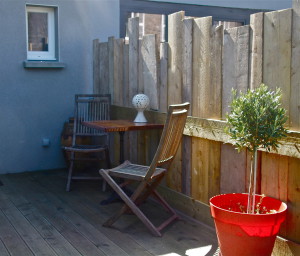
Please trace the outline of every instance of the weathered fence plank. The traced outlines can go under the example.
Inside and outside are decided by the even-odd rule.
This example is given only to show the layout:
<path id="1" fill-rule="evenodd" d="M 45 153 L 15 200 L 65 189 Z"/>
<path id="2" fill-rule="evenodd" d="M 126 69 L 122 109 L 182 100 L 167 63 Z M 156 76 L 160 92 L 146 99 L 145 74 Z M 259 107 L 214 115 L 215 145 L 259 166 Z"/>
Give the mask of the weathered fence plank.
<path id="1" fill-rule="evenodd" d="M 229 144 L 224 144 L 226 145 L 222 145 L 221 156 L 221 176 L 220 189 L 220 193 L 242 193 L 246 192 L 246 161 L 247 153 L 245 149 L 239 153 L 237 151 L 233 146 Z"/>
<path id="2" fill-rule="evenodd" d="M 183 34 L 184 32 L 183 41 L 183 65 L 182 69 L 183 71 L 182 76 L 183 80 L 182 91 L 182 101 L 184 102 L 188 102 L 192 103 L 192 87 L 193 83 L 192 79 L 193 79 L 192 73 L 193 69 L 192 70 L 193 52 L 193 24 L 194 20 L 191 18 L 185 18 L 183 21 Z M 191 113 L 192 107 L 191 105 L 190 107 L 189 114 Z"/>
<path id="3" fill-rule="evenodd" d="M 130 18 L 128 21 L 128 26 L 129 46 L 129 99 L 132 100 L 133 96 L 137 94 L 138 92 L 138 67 L 139 51 L 138 53 L 139 47 L 139 19 L 138 17 L 136 18 Z"/>
<path id="4" fill-rule="evenodd" d="M 300 53 L 300 0 L 294 0 L 293 3 L 292 26 L 292 54 L 291 52 L 292 57 L 291 70 L 291 87 L 290 110 L 290 128 L 294 130 L 300 130 L 300 83 L 299 85 L 300 77 L 300 57 L 299 59 Z"/>
<path id="5" fill-rule="evenodd" d="M 138 66 L 139 58 L 139 18 L 137 17 L 135 18 L 130 18 L 128 21 L 128 26 L 129 48 L 129 100 L 131 101 L 134 96 L 138 93 L 138 82 L 139 76 L 138 72 L 139 64 Z M 137 132 L 131 132 L 129 136 L 130 136 L 129 141 L 130 139 L 130 155 L 129 159 L 133 162 L 137 162 L 137 142 Z"/>
<path id="6" fill-rule="evenodd" d="M 168 62 L 168 105 L 181 103 L 182 99 L 182 66 L 183 60 L 182 56 L 183 50 L 183 23 L 184 13 L 185 12 L 181 11 L 168 16 L 168 37 L 169 41 Z"/>
<path id="7" fill-rule="evenodd" d="M 284 156 L 279 156 L 275 154 L 271 154 L 264 152 L 262 154 L 262 163 L 261 167 L 262 171 L 261 178 L 261 193 L 262 193 L 268 196 L 274 197 L 286 202 L 287 201 L 288 169 L 288 157 Z"/>
<path id="8" fill-rule="evenodd" d="M 289 163 L 288 185 L 286 188 L 288 191 L 288 202 L 287 200 L 288 207 L 288 211 L 286 223 L 287 231 L 286 238 L 290 239 L 295 242 L 300 243 L 300 188 L 300 177 L 299 173 L 300 159 L 293 158 L 289 158 Z"/>
<path id="9" fill-rule="evenodd" d="M 94 93 L 99 93 L 100 82 L 99 80 L 100 76 L 99 73 L 100 69 L 99 60 L 99 39 L 94 39 L 93 42 L 93 89 Z"/>
<path id="10" fill-rule="evenodd" d="M 124 39 L 116 39 L 114 45 L 114 92 L 113 103 L 116 105 L 123 105 L 123 93 L 122 95 L 123 89 L 123 53 Z"/>
<path id="11" fill-rule="evenodd" d="M 256 88 L 262 83 L 263 79 L 263 25 L 264 13 L 255 13 L 257 14 L 252 14 L 250 17 L 250 56 L 251 63 L 250 82 L 250 89 L 254 89 Z"/>
<path id="12" fill-rule="evenodd" d="M 127 107 L 131 106 L 131 100 L 129 97 L 129 46 L 128 44 L 124 44 L 123 51 L 123 105 Z"/>
<path id="13" fill-rule="evenodd" d="M 222 116 L 222 104 L 220 99 L 222 98 L 222 62 L 223 40 L 223 36 L 224 32 L 223 25 L 213 28 L 211 36 L 211 46 L 210 53 L 211 57 L 210 68 L 210 84 L 206 85 L 209 91 L 209 103 L 207 107 L 209 118 L 216 119 L 220 119 Z"/>
<path id="14" fill-rule="evenodd" d="M 222 105 L 222 117 L 225 118 L 226 112 L 230 111 L 229 106 L 232 99 L 231 89 L 235 89 L 239 92 L 244 92 L 248 89 L 249 73 L 249 39 L 250 35 L 249 26 L 240 27 L 232 28 L 225 30 L 224 35 L 223 64 L 223 82 Z M 247 172 L 247 152 L 245 151 L 238 154 L 235 151 L 233 147 L 225 145 L 221 145 L 221 163 L 220 167 L 221 177 L 221 190 L 225 192 L 229 190 L 245 192 L 245 187 Z"/>
<path id="15" fill-rule="evenodd" d="M 114 72 L 115 74 L 114 65 L 115 65 L 114 60 L 114 54 L 115 46 L 114 48 L 115 42 L 115 38 L 113 37 L 109 37 L 108 40 L 108 68 L 109 74 L 108 78 L 109 86 L 109 92 L 111 95 L 111 99 L 113 103 L 114 101 Z"/>
<path id="16" fill-rule="evenodd" d="M 277 11 L 265 13 L 264 20 L 264 49 L 263 78 L 263 82 L 270 88 L 274 90 L 277 88 L 281 88 L 283 92 L 282 103 L 284 108 L 285 108 L 289 111 L 290 92 L 291 80 L 291 22 L 292 12 L 291 9 Z M 289 120 L 287 123 L 289 124 Z"/>
<path id="17" fill-rule="evenodd" d="M 144 61 L 143 57 L 141 53 L 142 53 L 142 39 L 139 39 L 138 42 L 138 93 L 144 93 L 144 80 L 143 71 Z"/>
<path id="18" fill-rule="evenodd" d="M 168 57 L 168 87 L 167 104 L 177 104 L 182 102 L 182 89 L 183 49 L 183 24 L 184 12 L 182 11 L 168 16 L 168 36 L 169 40 Z M 182 155 L 181 144 L 175 157 L 170 168 L 170 171 L 167 176 L 167 184 L 173 189 L 177 191 L 181 191 L 181 183 L 182 185 L 181 177 Z"/>
<path id="19" fill-rule="evenodd" d="M 283 91 L 282 104 L 289 112 L 290 103 L 291 81 L 291 35 L 292 13 L 291 9 L 265 13 L 264 18 L 264 47 L 263 56 L 264 60 L 263 65 L 263 81 L 267 86 L 273 90 L 280 87 Z M 287 188 L 288 184 L 287 180 L 289 175 L 288 158 L 276 155 L 268 154 L 262 153 L 262 166 L 261 170 L 262 176 L 261 192 L 266 193 L 283 200 L 283 201 L 287 201 Z M 281 229 L 284 236 L 288 228 L 285 223 Z M 287 123 L 289 126 L 289 119 Z"/>
<path id="20" fill-rule="evenodd" d="M 100 76 L 99 81 L 98 91 L 95 91 L 95 93 L 107 94 L 110 93 L 109 84 L 109 65 L 107 64 L 108 62 L 108 43 L 106 42 L 99 44 L 99 67 L 100 65 L 99 76 Z"/>
<path id="21" fill-rule="evenodd" d="M 217 116 L 220 117 L 220 113 L 215 113 L 216 109 L 211 104 L 217 104 L 219 100 L 215 101 L 216 97 L 221 89 L 221 85 L 220 81 L 214 84 L 217 88 L 212 88 L 211 81 L 212 76 L 211 72 L 215 71 L 212 67 L 212 62 L 218 59 L 212 54 L 212 43 L 213 39 L 212 26 L 212 17 L 207 17 L 203 18 L 194 19 L 193 40 L 193 88 L 192 115 L 195 116 L 205 118 L 209 118 Z M 219 190 L 220 150 L 220 143 L 214 143 L 204 139 L 192 138 L 192 175 L 191 173 L 192 184 L 191 193 L 192 197 L 206 203 L 208 202 L 209 196 Z M 222 62 L 218 61 L 216 62 L 220 64 Z"/>
<path id="22" fill-rule="evenodd" d="M 159 108 L 158 95 L 158 83 L 157 66 L 158 54 L 156 46 L 156 36 L 154 35 L 145 35 L 142 40 L 141 53 L 143 64 L 143 71 L 142 73 L 143 75 L 144 93 L 149 97 L 150 101 L 150 108 L 154 110 L 158 110 Z"/>
<path id="23" fill-rule="evenodd" d="M 192 105 L 192 87 L 193 83 L 192 82 L 193 78 L 192 73 L 193 48 L 193 22 L 194 22 L 192 18 L 185 18 L 183 21 L 183 31 L 184 35 L 183 40 L 184 38 L 183 45 L 183 74 L 182 97 L 182 102 L 190 102 Z M 192 151 L 192 140 L 190 137 L 184 136 L 182 142 L 182 193 L 187 195 L 191 195 L 191 160 L 190 162 Z M 191 104 L 189 111 L 189 115 L 191 116 L 192 106 Z"/>
<path id="24" fill-rule="evenodd" d="M 159 81 L 160 85 L 158 91 L 159 89 L 159 108 L 161 112 L 167 112 L 168 104 L 167 100 L 168 96 L 167 97 L 168 91 L 168 52 L 169 44 L 165 42 L 160 44 L 160 70 L 159 74 L 160 76 Z"/>
<path id="25" fill-rule="evenodd" d="M 244 92 L 249 88 L 248 84 L 249 78 L 249 39 L 250 35 L 249 30 L 249 26 L 243 26 L 234 28 L 226 29 L 224 33 L 224 39 L 223 62 L 223 82 L 222 105 L 222 117 L 225 118 L 227 112 L 229 112 L 229 106 L 231 102 L 232 98 L 231 90 L 234 89 Z"/>

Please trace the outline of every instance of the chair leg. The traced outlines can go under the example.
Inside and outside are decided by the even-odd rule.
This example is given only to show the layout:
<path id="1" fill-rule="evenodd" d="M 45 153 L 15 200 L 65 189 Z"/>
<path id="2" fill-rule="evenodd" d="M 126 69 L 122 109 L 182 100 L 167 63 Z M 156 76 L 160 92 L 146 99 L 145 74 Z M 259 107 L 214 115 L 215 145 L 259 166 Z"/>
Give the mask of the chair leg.
<path id="1" fill-rule="evenodd" d="M 107 182 L 113 189 L 122 199 L 126 205 L 122 207 L 120 211 L 114 215 L 114 216 L 104 223 L 104 225 L 109 226 L 111 226 L 126 210 L 129 206 L 130 209 L 144 224 L 155 236 L 161 236 L 161 234 L 159 231 L 150 221 L 136 205 L 134 202 L 139 196 L 143 190 L 145 188 L 146 184 L 142 182 L 138 187 L 131 197 L 132 198 L 129 198 L 113 179 L 109 176 L 108 171 L 102 169 L 100 172 Z"/>

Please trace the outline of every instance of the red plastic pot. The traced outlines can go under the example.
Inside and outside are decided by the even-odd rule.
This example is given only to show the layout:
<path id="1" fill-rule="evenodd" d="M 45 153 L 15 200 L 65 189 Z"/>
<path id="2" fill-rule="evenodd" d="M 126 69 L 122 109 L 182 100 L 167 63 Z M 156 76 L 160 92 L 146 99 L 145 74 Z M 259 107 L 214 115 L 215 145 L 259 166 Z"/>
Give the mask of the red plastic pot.
<path id="1" fill-rule="evenodd" d="M 273 209 L 277 211 L 276 213 L 266 214 L 250 214 L 232 211 L 237 210 L 237 206 L 240 204 L 247 206 L 248 194 L 223 194 L 210 198 L 210 204 L 211 214 L 214 219 L 220 250 L 222 256 L 271 256 L 276 237 L 279 231 L 281 223 L 285 220 L 287 207 L 286 204 L 276 199 L 269 197 L 264 197 L 262 201 L 262 206 L 264 206 L 268 209 Z M 260 201 L 261 196 L 257 195 L 255 203 Z"/>

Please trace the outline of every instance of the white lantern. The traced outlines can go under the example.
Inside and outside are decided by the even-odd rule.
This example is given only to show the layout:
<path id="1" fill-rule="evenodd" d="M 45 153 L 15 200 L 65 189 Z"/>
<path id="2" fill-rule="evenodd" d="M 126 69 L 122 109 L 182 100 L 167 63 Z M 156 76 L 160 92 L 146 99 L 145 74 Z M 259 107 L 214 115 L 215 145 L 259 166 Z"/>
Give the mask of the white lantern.
<path id="1" fill-rule="evenodd" d="M 143 123 L 147 122 L 147 121 L 144 115 L 144 111 L 148 106 L 150 101 L 147 95 L 143 94 L 138 94 L 133 97 L 132 102 L 133 106 L 137 109 L 138 112 L 136 117 L 134 121 L 134 122 Z"/>

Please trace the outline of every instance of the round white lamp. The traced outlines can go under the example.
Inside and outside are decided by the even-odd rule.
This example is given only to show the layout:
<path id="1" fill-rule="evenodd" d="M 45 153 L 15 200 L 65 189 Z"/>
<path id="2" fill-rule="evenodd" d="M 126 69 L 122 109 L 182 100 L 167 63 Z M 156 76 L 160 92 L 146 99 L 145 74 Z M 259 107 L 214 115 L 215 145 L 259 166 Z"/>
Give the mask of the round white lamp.
<path id="1" fill-rule="evenodd" d="M 136 117 L 134 121 L 135 122 L 139 123 L 143 123 L 147 122 L 147 121 L 144 115 L 144 111 L 148 106 L 150 101 L 147 95 L 143 94 L 138 94 L 133 97 L 132 102 L 133 106 L 137 109 L 138 112 Z"/>

